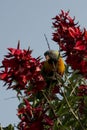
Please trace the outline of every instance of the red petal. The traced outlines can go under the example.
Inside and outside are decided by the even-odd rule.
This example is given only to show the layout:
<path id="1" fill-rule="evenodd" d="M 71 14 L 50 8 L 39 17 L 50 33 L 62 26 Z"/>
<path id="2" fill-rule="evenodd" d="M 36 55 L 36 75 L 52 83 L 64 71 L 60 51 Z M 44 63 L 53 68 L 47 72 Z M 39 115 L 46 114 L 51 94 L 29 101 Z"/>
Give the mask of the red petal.
<path id="1" fill-rule="evenodd" d="M 75 45 L 74 49 L 79 50 L 85 50 L 86 48 L 84 44 L 80 41 L 77 41 L 76 43 L 76 47 Z"/>
<path id="2" fill-rule="evenodd" d="M 71 37 L 75 38 L 75 30 L 71 27 L 70 26 L 68 30 Z"/>
<path id="3" fill-rule="evenodd" d="M 1 73 L 0 75 L 0 79 L 3 80 L 6 78 L 7 74 L 8 73 Z"/>

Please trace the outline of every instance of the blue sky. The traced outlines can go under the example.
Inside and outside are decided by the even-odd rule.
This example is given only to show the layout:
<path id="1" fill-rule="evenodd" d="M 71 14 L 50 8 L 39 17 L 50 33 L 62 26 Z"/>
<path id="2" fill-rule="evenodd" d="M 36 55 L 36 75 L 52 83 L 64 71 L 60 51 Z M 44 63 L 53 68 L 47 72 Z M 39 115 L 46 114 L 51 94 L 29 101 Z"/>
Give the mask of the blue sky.
<path id="1" fill-rule="evenodd" d="M 0 46 L 1 44 L 0 51 L 0 65 L 4 55 L 7 54 L 7 48 L 10 47 L 14 47 L 16 48 L 18 41 L 19 40 L 20 40 L 22 49 L 27 49 L 30 45 L 30 47 L 33 51 L 33 56 L 36 57 L 40 56 L 43 57 L 43 53 L 48 49 L 47 46 L 46 41 L 44 37 L 44 33 L 45 33 L 47 37 L 50 44 L 50 47 L 53 49 L 58 49 L 58 46 L 51 40 L 52 38 L 52 31 L 53 33 L 52 24 L 52 18 L 59 14 L 61 9 L 62 9 L 65 11 L 66 11 L 70 10 L 70 14 L 73 18 L 74 15 L 76 17 L 76 21 L 79 21 L 79 26 L 80 24 L 83 29 L 83 27 L 87 28 L 87 0 L 82 1 L 80 0 L 75 1 L 75 0 L 69 1 L 71 0 L 65 0 L 67 1 L 61 0 L 10 0 L 4 1 L 6 0 L 0 0 Z M 9 99 L 7 98 L 14 97 L 15 97 L 15 92 L 11 90 L 6 90 L 6 87 L 1 87 L 4 85 L 3 84 L 0 80 L 0 123 L 4 126 L 8 125 L 9 123 L 16 124 L 17 124 L 18 120 L 17 115 L 16 117 L 17 111 L 16 111 L 18 103 L 18 102 L 16 98 L 13 98 Z"/>

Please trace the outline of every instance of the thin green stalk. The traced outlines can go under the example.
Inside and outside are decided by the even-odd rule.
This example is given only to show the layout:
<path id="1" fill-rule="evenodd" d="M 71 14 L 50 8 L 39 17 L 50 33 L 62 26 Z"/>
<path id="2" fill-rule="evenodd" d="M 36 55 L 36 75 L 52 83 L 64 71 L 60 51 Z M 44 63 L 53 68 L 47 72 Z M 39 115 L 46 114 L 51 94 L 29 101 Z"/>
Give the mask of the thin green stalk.
<path id="1" fill-rule="evenodd" d="M 67 104 L 71 112 L 80 125 L 82 129 L 83 130 L 85 130 L 80 120 L 76 114 L 73 110 L 65 94 L 65 92 L 62 92 L 66 101 Z"/>
<path id="2" fill-rule="evenodd" d="M 60 124 L 61 125 L 62 125 L 61 121 L 59 119 L 56 114 L 54 110 L 54 108 L 51 103 L 50 101 L 44 92 L 45 91 L 42 91 L 43 95 L 47 101 L 54 115 L 57 119 Z"/>
<path id="3" fill-rule="evenodd" d="M 64 91 L 61 89 L 61 90 L 63 94 L 67 104 L 71 112 L 80 125 L 82 129 L 83 130 L 85 130 L 80 120 L 72 108 L 66 96 Z M 60 80 L 57 75 L 57 73 L 55 73 L 56 80 L 57 80 L 59 84 Z"/>

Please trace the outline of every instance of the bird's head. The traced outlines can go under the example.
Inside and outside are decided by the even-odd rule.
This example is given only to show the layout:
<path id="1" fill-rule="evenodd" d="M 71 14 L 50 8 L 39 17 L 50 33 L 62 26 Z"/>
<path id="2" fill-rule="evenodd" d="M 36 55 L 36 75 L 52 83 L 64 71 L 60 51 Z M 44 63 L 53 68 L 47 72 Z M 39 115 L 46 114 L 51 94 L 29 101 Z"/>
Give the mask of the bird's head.
<path id="1" fill-rule="evenodd" d="M 59 53 L 57 50 L 49 50 L 45 52 L 44 55 L 47 61 L 50 63 L 54 62 L 55 63 L 58 61 Z"/>

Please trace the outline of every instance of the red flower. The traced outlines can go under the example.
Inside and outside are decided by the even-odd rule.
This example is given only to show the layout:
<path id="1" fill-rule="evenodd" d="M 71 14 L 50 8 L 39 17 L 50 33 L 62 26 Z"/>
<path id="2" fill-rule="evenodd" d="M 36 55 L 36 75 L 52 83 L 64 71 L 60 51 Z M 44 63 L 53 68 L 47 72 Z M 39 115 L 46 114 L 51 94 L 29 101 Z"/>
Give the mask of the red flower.
<path id="1" fill-rule="evenodd" d="M 81 72 L 85 75 L 83 76 L 87 77 L 87 59 L 86 61 L 87 58 L 84 58 L 82 62 L 81 60 Z"/>
<path id="2" fill-rule="evenodd" d="M 55 85 L 52 91 L 53 94 L 56 94 L 60 92 L 60 86 L 59 85 Z"/>
<path id="3" fill-rule="evenodd" d="M 30 130 L 32 129 L 37 130 L 44 130 L 44 126 L 47 125 L 50 127 L 54 126 L 53 125 L 53 120 L 46 114 L 46 110 L 45 112 L 41 106 L 40 106 L 33 108 L 30 104 L 27 99 L 24 99 L 24 105 L 22 105 L 21 109 L 19 106 L 18 112 L 18 116 L 20 119 L 21 120 L 18 126 L 20 128 L 18 129 L 26 130 Z"/>
<path id="4" fill-rule="evenodd" d="M 43 124 L 42 124 L 41 120 L 36 120 L 38 121 L 33 122 L 30 126 L 28 130 L 44 130 Z"/>
<path id="5" fill-rule="evenodd" d="M 31 53 L 32 51 L 28 49 L 29 50 L 23 50 L 19 49 L 19 46 L 17 49 L 13 48 L 8 48 L 8 49 L 10 52 L 5 57 L 3 61 L 2 60 L 2 64 L 1 69 L 3 68 L 0 73 L 0 79 L 4 81 L 6 86 L 7 83 L 8 87 L 8 88 L 12 88 L 16 90 L 22 90 L 28 88 L 26 87 L 30 87 L 31 81 L 33 85 L 34 84 L 38 91 L 39 90 L 40 90 L 44 88 L 45 84 L 45 82 L 42 76 L 41 75 L 40 70 L 41 72 L 41 67 L 40 58 L 33 58 L 31 55 Z"/>
<path id="6" fill-rule="evenodd" d="M 77 41 L 75 47 L 73 48 L 79 51 L 85 51 L 86 49 L 85 43 L 84 45 L 82 41 Z"/>
<path id="7" fill-rule="evenodd" d="M 69 15 L 69 11 L 67 12 L 63 12 L 65 11 L 61 10 L 61 13 L 54 18 L 52 19 L 54 20 L 53 25 L 54 29 L 53 36 L 53 40 L 58 43 L 58 44 L 60 47 L 61 51 L 65 52 L 64 53 L 64 56 L 66 56 L 66 62 L 75 70 L 79 70 L 80 73 L 86 78 L 87 78 L 87 76 L 85 76 L 87 72 L 86 67 L 86 61 L 84 61 L 84 58 L 87 57 L 87 33 L 86 29 L 82 30 L 81 30 L 79 25 L 77 24 L 79 23 L 75 23 L 75 17 L 72 19 Z M 84 69 L 83 67 L 84 65 Z"/>

